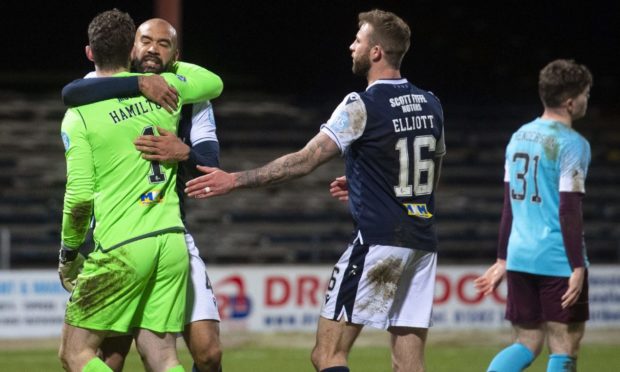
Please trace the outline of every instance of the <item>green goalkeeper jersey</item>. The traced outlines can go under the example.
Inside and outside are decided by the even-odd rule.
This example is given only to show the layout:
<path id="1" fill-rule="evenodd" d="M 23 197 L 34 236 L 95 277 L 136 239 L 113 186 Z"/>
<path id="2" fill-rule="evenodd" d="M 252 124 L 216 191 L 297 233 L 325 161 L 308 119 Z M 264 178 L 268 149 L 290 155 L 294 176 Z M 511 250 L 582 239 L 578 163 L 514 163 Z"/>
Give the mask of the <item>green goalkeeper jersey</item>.
<path id="1" fill-rule="evenodd" d="M 178 63 L 177 74 L 165 73 L 160 75 L 179 92 L 178 110 L 171 114 L 161 107 L 142 96 L 111 99 L 69 109 L 62 122 L 61 134 L 65 149 L 67 168 L 67 181 L 64 201 L 61 238 L 64 247 L 76 249 L 83 243 L 90 224 L 93 207 L 96 224 L 93 237 L 98 247 L 107 251 L 128 242 L 170 231 L 180 231 L 184 229 L 180 216 L 178 196 L 175 191 L 176 179 L 176 165 L 144 160 L 134 146 L 133 141 L 139 136 L 145 134 L 157 134 L 157 126 L 176 133 L 182 105 L 216 98 L 221 93 L 223 84 L 218 76 L 201 67 L 185 63 Z M 114 76 L 129 76 L 134 74 L 123 72 Z"/>

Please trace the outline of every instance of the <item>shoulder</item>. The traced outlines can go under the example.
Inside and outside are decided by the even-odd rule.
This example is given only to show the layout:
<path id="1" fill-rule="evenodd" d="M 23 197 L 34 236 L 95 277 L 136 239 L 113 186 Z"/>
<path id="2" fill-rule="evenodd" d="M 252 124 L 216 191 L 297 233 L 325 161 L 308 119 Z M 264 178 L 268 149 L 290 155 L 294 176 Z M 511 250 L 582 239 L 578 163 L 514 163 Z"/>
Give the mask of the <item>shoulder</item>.
<path id="1" fill-rule="evenodd" d="M 347 119 L 357 121 L 366 119 L 366 106 L 362 97 L 363 93 L 352 92 L 347 94 L 338 107 L 336 111 L 347 116 Z"/>
<path id="2" fill-rule="evenodd" d="M 346 105 L 350 104 L 354 102 L 360 101 L 362 100 L 361 97 L 360 93 L 356 92 L 351 92 L 346 95 L 342 101 L 342 104 Z"/>
<path id="3" fill-rule="evenodd" d="M 80 112 L 77 108 L 71 108 L 66 111 L 62 121 L 62 125 L 63 127 L 68 126 L 72 126 L 74 125 L 83 123 L 83 118 Z"/>
<path id="4" fill-rule="evenodd" d="M 564 134 L 561 138 L 560 144 L 565 152 L 569 152 L 580 153 L 585 151 L 589 151 L 590 147 L 589 143 L 586 138 L 572 128 L 566 128 Z"/>
<path id="5" fill-rule="evenodd" d="M 176 85 L 178 84 L 182 84 L 187 82 L 187 79 L 185 75 L 181 74 L 168 72 L 166 72 L 159 74 L 170 84 Z"/>

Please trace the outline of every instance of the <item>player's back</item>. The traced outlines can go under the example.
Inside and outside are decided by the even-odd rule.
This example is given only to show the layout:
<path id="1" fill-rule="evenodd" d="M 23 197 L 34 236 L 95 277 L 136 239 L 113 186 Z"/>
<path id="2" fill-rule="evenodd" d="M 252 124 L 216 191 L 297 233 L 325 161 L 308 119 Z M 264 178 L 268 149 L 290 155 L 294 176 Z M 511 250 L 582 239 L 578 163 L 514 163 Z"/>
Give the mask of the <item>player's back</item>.
<path id="1" fill-rule="evenodd" d="M 574 130 L 558 122 L 539 118 L 521 127 L 512 137 L 506 151 L 506 172 L 505 181 L 509 182 L 513 222 L 508 249 L 508 269 L 543 275 L 569 276 L 571 271 L 566 255 L 561 230 L 559 214 L 560 191 L 577 192 L 585 192 L 584 182 L 590 156 L 590 148 L 586 140 Z"/>
<path id="2" fill-rule="evenodd" d="M 70 136 L 63 134 L 63 138 L 79 141 L 81 135 L 92 155 L 92 168 L 94 172 L 94 211 L 96 226 L 94 235 L 97 242 L 103 249 L 109 249 L 128 240 L 168 231 L 182 231 L 183 227 L 180 217 L 178 199 L 175 189 L 176 175 L 176 164 L 165 164 L 147 161 L 141 158 L 141 153 L 135 149 L 133 142 L 138 136 L 145 134 L 156 134 L 156 125 L 175 133 L 177 129 L 179 110 L 171 115 L 161 107 L 141 96 L 139 97 L 112 99 L 70 109 L 63 121 L 63 131 L 71 132 Z"/>
<path id="3" fill-rule="evenodd" d="M 366 126 L 361 137 L 356 140 L 347 151 L 347 176 L 352 214 L 365 242 L 372 244 L 392 245 L 434 251 L 437 243 L 434 225 L 434 192 L 433 188 L 434 166 L 433 159 L 445 152 L 443 136 L 443 114 L 441 105 L 435 96 L 410 84 L 406 79 L 392 80 L 379 80 L 358 95 L 364 104 L 366 113 Z"/>

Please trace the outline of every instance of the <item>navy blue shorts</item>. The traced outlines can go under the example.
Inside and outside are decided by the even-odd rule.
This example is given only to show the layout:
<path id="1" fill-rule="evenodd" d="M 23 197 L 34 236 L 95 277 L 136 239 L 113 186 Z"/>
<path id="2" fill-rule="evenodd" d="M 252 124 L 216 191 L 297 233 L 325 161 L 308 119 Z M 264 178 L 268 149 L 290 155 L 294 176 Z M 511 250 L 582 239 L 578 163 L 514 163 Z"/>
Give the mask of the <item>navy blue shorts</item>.
<path id="1" fill-rule="evenodd" d="M 550 321 L 565 323 L 584 322 L 589 319 L 588 286 L 588 273 L 586 269 L 582 291 L 576 303 L 564 310 L 561 305 L 561 298 L 568 288 L 568 277 L 558 277 L 538 275 L 513 271 L 507 271 L 507 283 L 508 289 L 506 315 L 506 319 L 516 324 L 529 324 Z"/>

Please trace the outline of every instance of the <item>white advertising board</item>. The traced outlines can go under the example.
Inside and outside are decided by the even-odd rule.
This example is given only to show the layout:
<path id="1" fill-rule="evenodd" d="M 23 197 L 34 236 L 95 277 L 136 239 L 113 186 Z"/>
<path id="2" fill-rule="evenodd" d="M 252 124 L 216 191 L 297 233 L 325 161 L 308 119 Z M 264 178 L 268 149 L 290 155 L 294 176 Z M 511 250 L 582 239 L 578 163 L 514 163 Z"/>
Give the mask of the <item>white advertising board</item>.
<path id="1" fill-rule="evenodd" d="M 332 270 L 332 266 L 210 266 L 207 270 L 217 297 L 224 332 L 239 330 L 266 332 L 277 331 L 314 331 L 324 296 L 324 292 Z M 57 274 L 54 270 L 37 271 L 28 270 L 24 271 L 0 271 L 0 338 L 59 337 L 64 313 L 64 306 L 69 296 L 60 285 Z M 435 329 L 471 330 L 476 329 L 494 329 L 509 325 L 504 319 L 505 295 L 505 286 L 501 286 L 495 295 L 484 297 L 476 293 L 472 281 L 486 270 L 485 266 L 439 266 L 435 293 L 434 324 Z M 590 294 L 590 316 L 589 328 L 620 328 L 620 267 L 594 265 L 589 272 Z"/>

